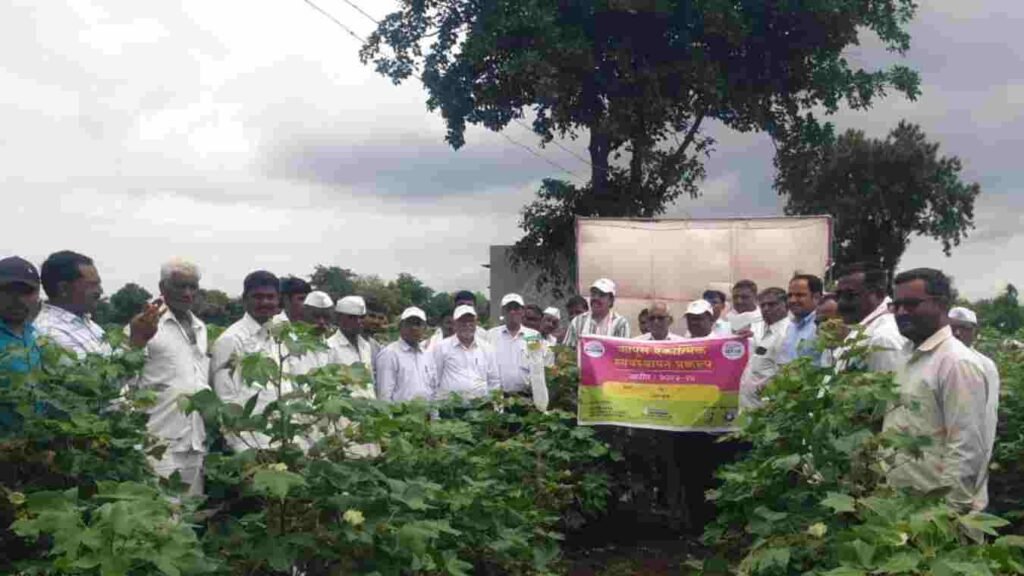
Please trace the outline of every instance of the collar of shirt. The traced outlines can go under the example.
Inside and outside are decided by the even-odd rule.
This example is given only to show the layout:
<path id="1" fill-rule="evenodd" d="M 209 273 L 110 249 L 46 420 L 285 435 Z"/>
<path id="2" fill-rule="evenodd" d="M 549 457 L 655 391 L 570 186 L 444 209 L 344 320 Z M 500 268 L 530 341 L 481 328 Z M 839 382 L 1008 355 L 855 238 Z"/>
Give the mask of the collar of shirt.
<path id="1" fill-rule="evenodd" d="M 794 314 L 790 313 L 790 319 L 791 323 L 795 325 L 798 330 L 802 329 L 809 324 L 814 324 L 816 317 L 816 311 L 812 311 L 802 318 L 797 318 Z"/>
<path id="2" fill-rule="evenodd" d="M 934 350 L 947 340 L 953 336 L 951 327 L 947 325 L 935 332 L 919 346 L 916 347 L 915 354 L 920 353 L 927 353 Z"/>
<path id="3" fill-rule="evenodd" d="M 269 334 L 267 327 L 273 320 L 269 321 L 265 324 L 259 324 L 247 311 L 241 320 L 241 325 L 249 335 L 254 335 L 258 334 L 262 331 L 267 333 L 268 336 Z"/>
<path id="4" fill-rule="evenodd" d="M 887 296 L 878 307 L 862 320 L 858 324 L 866 327 L 885 314 L 889 313 L 889 306 L 892 300 Z"/>
<path id="5" fill-rule="evenodd" d="M 419 353 L 423 352 L 423 342 L 418 343 L 415 347 L 409 344 L 408 342 L 401 338 L 397 341 L 400 343 L 400 346 L 403 351 L 413 353 Z"/>
<path id="6" fill-rule="evenodd" d="M 766 326 L 765 332 L 765 336 L 773 334 L 778 334 L 783 332 L 785 327 L 790 321 L 789 317 L 784 316 L 784 317 L 774 323 Z"/>

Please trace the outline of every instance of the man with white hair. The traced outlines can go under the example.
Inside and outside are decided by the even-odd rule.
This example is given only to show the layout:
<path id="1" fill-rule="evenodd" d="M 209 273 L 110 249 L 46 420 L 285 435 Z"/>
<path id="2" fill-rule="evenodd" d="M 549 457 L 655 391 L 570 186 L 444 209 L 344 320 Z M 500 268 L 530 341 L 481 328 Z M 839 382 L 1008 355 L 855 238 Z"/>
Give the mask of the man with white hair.
<path id="1" fill-rule="evenodd" d="M 974 346 L 979 328 L 977 316 L 972 310 L 962 307 L 952 307 L 948 313 L 950 327 L 955 338 L 959 340 L 973 352 L 981 363 L 988 388 L 988 394 L 986 407 L 988 430 L 988 442 L 991 446 L 995 437 L 998 415 L 998 407 L 1001 384 L 998 368 L 994 361 L 977 350 Z"/>
<path id="2" fill-rule="evenodd" d="M 591 297 L 589 310 L 572 319 L 567 330 L 563 344 L 572 347 L 577 346 L 580 336 L 588 335 L 611 336 L 621 338 L 629 338 L 631 333 L 628 320 L 612 310 L 616 294 L 616 284 L 611 280 L 604 277 L 595 281 L 590 288 Z"/>
<path id="3" fill-rule="evenodd" d="M 311 350 L 300 356 L 289 359 L 287 370 L 291 375 L 303 375 L 328 365 L 330 358 L 329 348 L 326 348 L 326 342 L 333 329 L 334 323 L 334 302 L 327 293 L 320 291 L 312 291 L 304 297 L 302 315 L 304 322 L 312 326 L 312 334 L 323 341 L 325 348 L 320 350 Z"/>
<path id="4" fill-rule="evenodd" d="M 369 373 L 371 381 L 365 390 L 358 391 L 357 396 L 374 396 L 373 380 L 374 376 L 374 354 L 370 342 L 361 335 L 362 329 L 362 322 L 367 313 L 366 301 L 360 296 L 350 295 L 342 298 L 336 304 L 336 321 L 338 329 L 327 341 L 329 349 L 329 363 L 348 366 L 361 362 Z"/>
<path id="5" fill-rule="evenodd" d="M 530 372 L 531 368 L 530 363 L 533 355 L 537 354 L 538 361 L 543 361 L 543 351 L 539 350 L 541 341 L 539 332 L 523 325 L 525 306 L 523 298 L 519 294 L 511 293 L 505 295 L 501 301 L 501 308 L 504 318 L 504 324 L 491 329 L 488 333 L 488 340 L 494 350 L 502 390 L 509 394 L 528 394 L 531 390 Z M 538 350 L 530 351 L 531 342 Z"/>
<path id="6" fill-rule="evenodd" d="M 178 399 L 209 388 L 209 370 L 207 330 L 205 325 L 193 312 L 201 274 L 193 263 L 182 260 L 172 260 L 161 267 L 159 288 L 161 296 L 136 317 L 126 329 L 132 346 L 145 349 L 145 361 L 142 371 L 136 382 L 138 388 L 156 392 L 157 402 L 149 411 L 148 432 L 168 445 L 160 460 L 151 459 L 154 471 L 165 479 L 177 471 L 183 482 L 188 485 L 190 496 L 203 494 L 203 464 L 206 451 L 204 421 L 198 412 L 187 414 L 179 408 Z"/>
<path id="7" fill-rule="evenodd" d="M 501 382 L 493 350 L 488 343 L 476 339 L 477 323 L 477 313 L 473 306 L 463 305 L 456 308 L 453 314 L 455 325 L 455 335 L 445 339 L 439 344 L 431 348 L 437 371 L 437 387 L 434 395 L 434 399 L 443 399 L 453 394 L 466 398 L 484 397 L 493 391 L 501 389 Z"/>
<path id="8" fill-rule="evenodd" d="M 426 313 L 418 307 L 409 307 L 401 314 L 399 324 L 399 340 L 385 347 L 378 356 L 376 370 L 377 398 L 386 402 L 402 402 L 419 399 L 430 400 L 437 385 L 437 374 L 433 359 L 423 348 L 422 343 L 426 327 Z"/>
<path id="9" fill-rule="evenodd" d="M 686 339 L 682 336 L 668 331 L 673 323 L 673 319 L 666 303 L 662 302 L 657 302 L 648 307 L 648 315 L 647 322 L 649 331 L 637 337 L 638 340 L 657 341 L 677 341 Z"/>

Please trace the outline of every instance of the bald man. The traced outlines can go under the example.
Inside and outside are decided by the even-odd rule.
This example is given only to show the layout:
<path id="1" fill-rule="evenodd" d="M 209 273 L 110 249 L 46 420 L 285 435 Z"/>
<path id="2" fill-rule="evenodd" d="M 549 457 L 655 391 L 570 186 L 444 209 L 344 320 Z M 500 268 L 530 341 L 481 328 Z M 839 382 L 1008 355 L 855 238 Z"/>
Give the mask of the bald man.
<path id="1" fill-rule="evenodd" d="M 657 302 L 648 307 L 647 324 L 648 331 L 636 338 L 637 340 L 656 341 L 675 341 L 684 340 L 685 338 L 669 331 L 674 320 L 666 303 L 662 302 Z"/>

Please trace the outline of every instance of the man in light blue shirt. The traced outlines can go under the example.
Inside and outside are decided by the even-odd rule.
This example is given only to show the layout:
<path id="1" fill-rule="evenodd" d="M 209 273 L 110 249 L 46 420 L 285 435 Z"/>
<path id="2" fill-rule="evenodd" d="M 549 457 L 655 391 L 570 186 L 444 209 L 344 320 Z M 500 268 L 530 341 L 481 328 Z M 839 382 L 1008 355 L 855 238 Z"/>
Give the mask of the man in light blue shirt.
<path id="1" fill-rule="evenodd" d="M 26 374 L 40 366 L 40 351 L 36 341 L 36 334 L 31 318 L 39 304 L 39 274 L 32 264 L 18 257 L 11 257 L 0 260 L 0 386 L 10 386 L 9 373 Z M 20 419 L 11 403 L 3 402 L 0 406 L 0 432 L 14 431 L 20 429 Z"/>
<path id="2" fill-rule="evenodd" d="M 801 357 L 818 357 L 815 347 L 817 337 L 816 314 L 816 308 L 822 296 L 823 290 L 822 280 L 817 276 L 806 274 L 798 274 L 790 281 L 788 293 L 788 307 L 790 314 L 791 322 L 781 346 L 779 364 L 785 364 Z"/>

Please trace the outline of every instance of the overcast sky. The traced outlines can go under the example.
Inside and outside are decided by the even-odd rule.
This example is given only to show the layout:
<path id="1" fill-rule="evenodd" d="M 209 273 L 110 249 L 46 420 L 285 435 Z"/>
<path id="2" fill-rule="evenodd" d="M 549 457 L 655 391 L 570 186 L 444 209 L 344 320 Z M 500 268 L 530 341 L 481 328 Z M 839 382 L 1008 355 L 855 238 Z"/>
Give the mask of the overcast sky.
<path id="1" fill-rule="evenodd" d="M 300 0 L 139 2 L 130 0 L 13 0 L 0 4 L 0 177 L 6 208 L 0 239 L 4 254 L 14 253 L 39 263 L 52 251 L 69 248 L 94 257 L 109 293 L 131 280 L 155 291 L 160 262 L 176 255 L 193 259 L 204 269 L 204 285 L 236 293 L 246 272 L 261 267 L 283 274 L 308 275 L 316 264 L 337 265 L 390 278 L 403 271 L 415 274 L 437 289 L 486 288 L 488 246 L 516 241 L 519 209 L 530 200 L 542 178 L 561 175 L 557 169 L 493 133 L 471 129 L 466 147 L 456 152 L 445 146 L 443 121 L 425 111 L 425 94 L 416 82 L 397 87 L 358 62 L 359 43 Z M 976 206 L 977 228 L 949 259 L 931 239 L 913 241 L 903 267 L 926 265 L 947 269 L 968 297 L 990 296 L 1008 281 L 1024 286 L 1024 245 L 1021 152 L 1024 146 L 1024 3 L 1019 0 L 922 0 L 906 62 L 922 74 L 923 95 L 916 103 L 892 96 L 865 113 L 840 113 L 836 123 L 881 137 L 902 118 L 920 123 L 943 151 L 963 158 L 966 179 L 980 182 L 983 192 Z M 781 214 L 781 203 L 772 188 L 772 146 L 764 136 L 735 134 L 712 126 L 718 141 L 701 199 L 679 201 L 672 216 L 757 216 Z M 316 1 L 363 36 L 374 26 L 340 0 Z M 588 167 L 563 151 L 549 146 L 542 154 L 585 178 Z M 865 47 L 851 51 L 850 58 L 878 62 L 884 59 L 866 38 Z M 357 1 L 376 17 L 386 14 L 390 0 Z M 537 140 L 519 125 L 505 131 L 511 138 L 536 146 Z"/>

